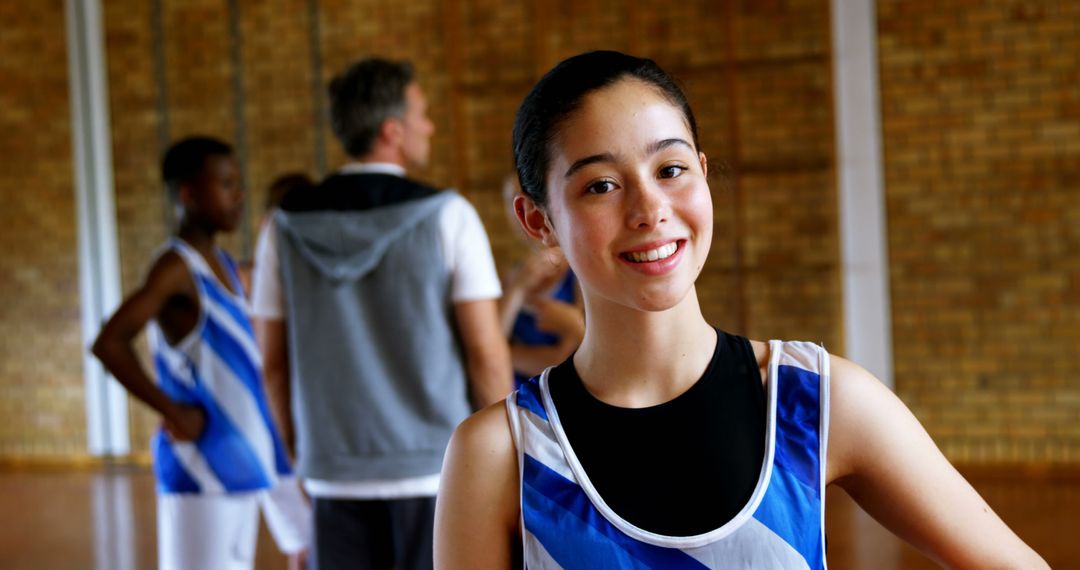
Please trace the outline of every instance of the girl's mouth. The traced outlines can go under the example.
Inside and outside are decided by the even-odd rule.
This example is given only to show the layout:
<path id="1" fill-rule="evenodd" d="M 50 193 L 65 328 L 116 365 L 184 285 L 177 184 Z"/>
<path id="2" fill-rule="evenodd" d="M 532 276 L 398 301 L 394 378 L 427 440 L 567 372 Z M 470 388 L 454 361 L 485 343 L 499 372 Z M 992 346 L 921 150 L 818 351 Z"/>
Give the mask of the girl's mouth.
<path id="1" fill-rule="evenodd" d="M 682 240 L 677 240 L 651 249 L 645 250 L 621 253 L 621 257 L 625 260 L 631 263 L 646 263 L 660 261 L 670 257 L 676 253 L 681 246 Z"/>

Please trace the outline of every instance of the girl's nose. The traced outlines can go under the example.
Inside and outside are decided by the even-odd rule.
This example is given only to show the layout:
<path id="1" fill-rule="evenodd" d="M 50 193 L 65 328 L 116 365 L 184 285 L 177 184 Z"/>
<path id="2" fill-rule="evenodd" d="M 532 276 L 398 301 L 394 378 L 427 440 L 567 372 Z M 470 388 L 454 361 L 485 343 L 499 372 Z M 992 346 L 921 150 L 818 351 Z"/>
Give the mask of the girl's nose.
<path id="1" fill-rule="evenodd" d="M 668 197 L 661 188 L 649 181 L 633 182 L 628 189 L 632 200 L 628 209 L 627 222 L 630 229 L 650 229 L 666 222 L 670 214 L 670 206 Z"/>

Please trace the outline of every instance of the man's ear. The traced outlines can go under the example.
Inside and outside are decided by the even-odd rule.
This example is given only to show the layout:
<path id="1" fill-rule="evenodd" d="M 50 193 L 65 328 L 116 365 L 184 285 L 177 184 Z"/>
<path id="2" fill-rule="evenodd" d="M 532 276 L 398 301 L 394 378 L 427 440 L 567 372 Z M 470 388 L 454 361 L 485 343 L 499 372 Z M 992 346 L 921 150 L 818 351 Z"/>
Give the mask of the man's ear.
<path id="1" fill-rule="evenodd" d="M 554 231 L 546 212 L 529 197 L 519 192 L 514 198 L 513 203 L 515 216 L 525 233 L 531 238 L 536 240 L 549 247 L 559 246 L 555 236 Z"/>
<path id="2" fill-rule="evenodd" d="M 397 146 L 403 138 L 403 126 L 401 120 L 395 117 L 389 117 L 384 119 L 380 126 L 378 135 L 380 139 L 391 146 Z"/>
<path id="3" fill-rule="evenodd" d="M 193 210 L 195 207 L 195 201 L 194 190 L 190 184 L 186 182 L 181 182 L 177 190 L 177 199 L 178 203 L 184 210 L 189 211 Z"/>

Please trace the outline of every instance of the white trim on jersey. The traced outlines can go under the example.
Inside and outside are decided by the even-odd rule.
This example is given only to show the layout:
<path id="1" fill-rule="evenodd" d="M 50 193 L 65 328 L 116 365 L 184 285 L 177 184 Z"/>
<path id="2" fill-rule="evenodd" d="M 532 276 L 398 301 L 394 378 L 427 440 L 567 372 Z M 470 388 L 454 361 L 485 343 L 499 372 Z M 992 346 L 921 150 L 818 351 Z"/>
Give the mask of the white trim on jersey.
<path id="1" fill-rule="evenodd" d="M 721 527 L 696 536 L 666 536 L 644 530 L 623 519 L 608 506 L 590 482 L 561 425 L 548 385 L 550 369 L 507 398 L 507 413 L 518 456 L 522 542 L 527 566 L 538 569 L 559 568 L 561 563 L 592 564 L 608 556 L 623 557 L 622 564 L 657 564 L 682 567 L 689 561 L 699 562 L 707 568 L 791 568 L 828 567 L 824 555 L 824 482 L 828 419 L 828 353 L 814 344 L 771 340 L 765 381 L 767 390 L 766 451 L 757 485 L 742 511 Z M 791 459 L 805 427 L 797 419 L 813 412 L 816 405 L 818 417 L 815 449 L 797 449 L 809 452 L 819 481 L 814 485 Z M 597 557 L 588 563 L 580 557 Z"/>

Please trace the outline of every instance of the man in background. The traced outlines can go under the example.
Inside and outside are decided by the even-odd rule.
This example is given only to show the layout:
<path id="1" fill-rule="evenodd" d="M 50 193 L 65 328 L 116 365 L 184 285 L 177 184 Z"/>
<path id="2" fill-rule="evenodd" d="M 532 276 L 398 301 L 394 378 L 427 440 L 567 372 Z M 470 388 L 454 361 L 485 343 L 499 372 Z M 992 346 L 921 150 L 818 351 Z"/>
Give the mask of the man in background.
<path id="1" fill-rule="evenodd" d="M 431 568 L 434 498 L 445 448 L 453 429 L 473 410 L 503 399 L 511 389 L 509 351 L 498 321 L 496 303 L 501 291 L 486 233 L 474 208 L 458 194 L 430 187 L 406 177 L 407 170 L 426 166 L 434 127 L 427 115 L 427 103 L 410 64 L 371 57 L 354 63 L 330 83 L 332 129 L 352 161 L 311 191 L 286 195 L 279 213 L 260 235 L 255 265 L 253 309 L 265 359 L 265 375 L 276 418 L 314 504 L 315 537 L 311 555 L 313 568 Z"/>

